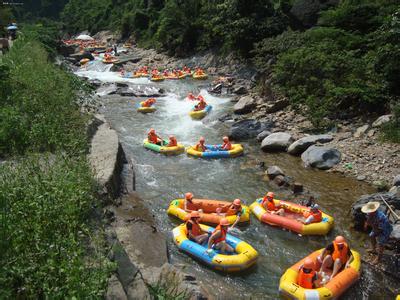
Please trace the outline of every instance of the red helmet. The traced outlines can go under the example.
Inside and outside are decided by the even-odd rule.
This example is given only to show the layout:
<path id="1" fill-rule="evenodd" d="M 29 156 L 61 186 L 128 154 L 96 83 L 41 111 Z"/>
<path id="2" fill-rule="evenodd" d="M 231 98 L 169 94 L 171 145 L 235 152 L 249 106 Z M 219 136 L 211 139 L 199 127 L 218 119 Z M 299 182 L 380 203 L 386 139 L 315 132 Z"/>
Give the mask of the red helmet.
<path id="1" fill-rule="evenodd" d="M 229 226 L 230 224 L 228 220 L 229 219 L 223 218 L 222 218 L 219 223 L 219 225 L 224 226 Z"/>
<path id="2" fill-rule="evenodd" d="M 193 194 L 191 192 L 187 192 L 185 195 L 185 199 L 190 199 L 190 201 L 193 197 Z"/>
<path id="3" fill-rule="evenodd" d="M 335 243 L 338 244 L 344 244 L 345 242 L 345 238 L 342 236 L 337 236 L 335 239 Z"/>
<path id="4" fill-rule="evenodd" d="M 241 200 L 239 199 L 235 199 L 233 202 L 234 205 L 239 206 L 241 205 Z"/>
<path id="5" fill-rule="evenodd" d="M 228 136 L 224 136 L 223 139 L 224 142 L 228 142 L 229 140 Z"/>
<path id="6" fill-rule="evenodd" d="M 266 196 L 269 197 L 274 198 L 274 193 L 272 192 L 268 192 Z"/>
<path id="7" fill-rule="evenodd" d="M 199 142 L 203 142 L 204 143 L 205 142 L 205 138 L 204 137 L 200 137 Z"/>
<path id="8" fill-rule="evenodd" d="M 168 137 L 170 138 L 168 139 L 172 140 L 176 140 L 175 136 L 172 135 Z"/>
<path id="9" fill-rule="evenodd" d="M 151 128 L 149 132 L 151 133 L 155 133 L 155 129 Z"/>
<path id="10" fill-rule="evenodd" d="M 314 269 L 315 265 L 313 260 L 310 258 L 306 258 L 304 262 L 303 267 L 307 269 Z"/>

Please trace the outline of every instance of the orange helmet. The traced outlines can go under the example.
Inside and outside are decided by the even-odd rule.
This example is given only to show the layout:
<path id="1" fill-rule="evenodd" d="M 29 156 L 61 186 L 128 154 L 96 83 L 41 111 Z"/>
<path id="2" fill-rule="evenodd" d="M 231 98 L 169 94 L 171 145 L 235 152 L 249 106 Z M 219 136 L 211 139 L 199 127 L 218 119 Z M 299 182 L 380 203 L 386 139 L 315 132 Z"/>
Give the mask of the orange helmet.
<path id="1" fill-rule="evenodd" d="M 229 226 L 230 224 L 228 220 L 229 219 L 223 218 L 222 218 L 219 223 L 219 225 L 224 226 Z"/>
<path id="2" fill-rule="evenodd" d="M 266 196 L 269 197 L 275 198 L 274 197 L 274 193 L 272 192 L 268 192 Z"/>
<path id="3" fill-rule="evenodd" d="M 199 142 L 205 142 L 205 138 L 204 137 L 200 137 Z"/>
<path id="4" fill-rule="evenodd" d="M 151 128 L 149 132 L 151 133 L 155 133 L 155 129 Z"/>
<path id="5" fill-rule="evenodd" d="M 342 236 L 337 236 L 335 239 L 335 243 L 338 244 L 344 244 L 345 242 L 345 238 Z"/>
<path id="6" fill-rule="evenodd" d="M 174 135 L 170 135 L 169 138 L 171 140 L 176 140 L 176 137 Z"/>
<path id="7" fill-rule="evenodd" d="M 306 258 L 304 262 L 303 267 L 307 269 L 314 269 L 315 265 L 313 260 L 310 258 Z"/>
<path id="8" fill-rule="evenodd" d="M 234 205 L 239 206 L 241 205 L 241 200 L 239 199 L 235 199 L 233 202 Z"/>
<path id="9" fill-rule="evenodd" d="M 189 192 L 185 194 L 185 199 L 190 199 L 190 201 L 193 197 L 193 194 Z"/>
<path id="10" fill-rule="evenodd" d="M 200 213 L 197 211 L 192 211 L 190 214 L 190 218 L 200 218 Z"/>
<path id="11" fill-rule="evenodd" d="M 223 139 L 224 142 L 228 142 L 229 140 L 228 136 L 224 136 Z"/>

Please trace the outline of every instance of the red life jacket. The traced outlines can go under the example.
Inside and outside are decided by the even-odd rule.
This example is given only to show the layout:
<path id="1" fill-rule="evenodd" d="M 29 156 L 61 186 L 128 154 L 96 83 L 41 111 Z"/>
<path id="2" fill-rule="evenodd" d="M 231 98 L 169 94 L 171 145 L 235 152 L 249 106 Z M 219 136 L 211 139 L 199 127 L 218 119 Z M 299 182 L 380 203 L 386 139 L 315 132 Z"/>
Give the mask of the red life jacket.
<path id="1" fill-rule="evenodd" d="M 175 140 L 170 140 L 167 146 L 168 147 L 173 147 L 177 146 L 177 141 Z"/>
<path id="2" fill-rule="evenodd" d="M 142 103 L 142 107 L 151 107 L 153 103 L 152 102 L 152 101 L 147 100 Z"/>
<path id="3" fill-rule="evenodd" d="M 202 234 L 202 231 L 199 224 L 194 222 L 190 219 L 186 222 L 186 226 L 189 222 L 190 223 L 192 224 L 191 232 L 194 237 L 198 236 Z M 189 235 L 189 231 L 187 226 L 186 227 L 186 235 Z"/>
<path id="4" fill-rule="evenodd" d="M 349 258 L 348 255 L 349 248 L 346 242 L 344 245 L 342 249 L 341 250 L 339 249 L 337 244 L 333 241 L 334 250 L 332 254 L 333 261 L 334 261 L 339 258 L 341 262 L 343 265 L 346 264 Z"/>
<path id="5" fill-rule="evenodd" d="M 312 289 L 313 287 L 313 277 L 314 277 L 316 273 L 315 271 L 311 271 L 310 273 L 305 273 L 303 270 L 303 268 L 300 269 L 297 280 L 297 284 L 302 287 L 308 289 Z"/>
<path id="6" fill-rule="evenodd" d="M 241 206 L 238 208 L 237 208 L 233 205 L 229 206 L 229 207 L 226 213 L 227 216 L 236 215 L 237 213 L 242 211 L 242 207 Z"/>
<path id="7" fill-rule="evenodd" d="M 228 151 L 232 149 L 232 144 L 229 142 L 224 143 L 221 147 L 223 150 L 227 150 Z"/>
<path id="8" fill-rule="evenodd" d="M 158 138 L 156 134 L 149 133 L 148 136 L 148 141 L 151 143 L 156 144 L 158 142 Z"/>
<path id="9" fill-rule="evenodd" d="M 203 110 L 207 105 L 207 103 L 203 101 L 200 101 L 197 106 L 197 110 Z"/>
<path id="10" fill-rule="evenodd" d="M 265 197 L 264 196 L 262 203 L 262 205 L 265 209 L 265 202 L 267 206 L 266 209 L 269 211 L 275 211 L 277 210 L 277 206 L 276 208 L 274 201 L 270 201 Z"/>
<path id="11" fill-rule="evenodd" d="M 217 244 L 221 242 L 226 240 L 227 228 L 225 229 L 223 229 L 221 225 L 218 225 L 215 229 L 212 234 L 213 234 L 219 230 L 221 231 L 221 235 L 218 239 L 214 240 L 214 244 Z"/>

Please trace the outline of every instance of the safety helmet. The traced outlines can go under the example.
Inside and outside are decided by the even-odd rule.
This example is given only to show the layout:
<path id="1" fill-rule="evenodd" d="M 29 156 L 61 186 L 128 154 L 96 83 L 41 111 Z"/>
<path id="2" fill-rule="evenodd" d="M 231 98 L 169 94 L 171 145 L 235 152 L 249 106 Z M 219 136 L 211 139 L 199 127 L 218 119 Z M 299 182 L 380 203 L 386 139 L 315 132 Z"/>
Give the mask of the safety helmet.
<path id="1" fill-rule="evenodd" d="M 229 140 L 228 136 L 224 136 L 223 139 L 224 142 L 228 142 Z"/>
<path id="2" fill-rule="evenodd" d="M 155 133 L 155 129 L 151 128 L 149 132 L 151 133 Z"/>
<path id="3" fill-rule="evenodd" d="M 174 135 L 170 135 L 169 138 L 171 140 L 176 140 L 175 136 Z"/>
<path id="4" fill-rule="evenodd" d="M 239 206 L 241 205 L 241 200 L 239 199 L 235 199 L 233 202 L 234 205 Z"/>
<path id="5" fill-rule="evenodd" d="M 204 137 L 200 137 L 199 141 L 201 142 L 205 142 L 205 138 Z"/>
<path id="6" fill-rule="evenodd" d="M 345 242 L 345 238 L 342 236 L 337 236 L 335 239 L 335 243 L 338 244 L 344 244 Z"/>
<path id="7" fill-rule="evenodd" d="M 229 219 L 223 218 L 222 218 L 219 223 L 219 225 L 224 226 L 229 226 L 230 224 L 228 220 Z"/>
<path id="8" fill-rule="evenodd" d="M 266 196 L 269 197 L 275 198 L 274 197 L 274 193 L 272 192 L 268 192 Z"/>
<path id="9" fill-rule="evenodd" d="M 303 265 L 303 268 L 310 269 L 314 269 L 314 265 L 315 267 L 314 261 L 310 258 L 306 258 Z"/>
<path id="10" fill-rule="evenodd" d="M 192 199 L 193 198 L 193 194 L 191 192 L 187 192 L 185 195 L 185 199 Z"/>

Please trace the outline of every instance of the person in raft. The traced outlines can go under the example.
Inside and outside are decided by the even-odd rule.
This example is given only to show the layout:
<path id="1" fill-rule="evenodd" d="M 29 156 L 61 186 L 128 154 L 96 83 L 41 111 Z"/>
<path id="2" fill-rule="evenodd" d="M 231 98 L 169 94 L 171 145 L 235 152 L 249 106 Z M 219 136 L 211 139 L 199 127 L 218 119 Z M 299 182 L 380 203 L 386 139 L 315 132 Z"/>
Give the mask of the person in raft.
<path id="1" fill-rule="evenodd" d="M 272 214 L 277 214 L 281 216 L 283 216 L 285 213 L 284 208 L 281 208 L 279 204 L 275 204 L 274 199 L 274 193 L 272 192 L 268 192 L 263 198 L 261 204 L 267 211 L 268 212 Z"/>
<path id="2" fill-rule="evenodd" d="M 153 128 L 151 128 L 148 134 L 148 141 L 153 144 L 162 145 L 163 140 L 162 139 L 162 138 L 158 136 Z"/>
<path id="3" fill-rule="evenodd" d="M 384 246 L 387 242 L 393 230 L 393 228 L 389 221 L 387 217 L 382 211 L 378 210 L 380 203 L 378 202 L 369 202 L 361 208 L 361 211 L 367 215 L 366 221 L 364 225 L 364 228 L 366 231 L 369 226 L 373 228 L 369 235 L 371 240 L 372 247 L 366 251 L 370 253 L 377 253 L 375 259 L 370 263 L 375 264 L 379 263 L 382 256 L 384 250 Z"/>
<path id="4" fill-rule="evenodd" d="M 225 254 L 234 253 L 234 249 L 226 242 L 226 237 L 228 230 L 229 222 L 226 218 L 222 218 L 219 223 L 219 224 L 212 233 L 209 239 L 208 244 L 208 249 L 205 251 L 209 254 L 213 253 L 213 248 L 218 250 L 222 253 L 227 253 Z"/>
<path id="5" fill-rule="evenodd" d="M 199 244 L 203 244 L 207 240 L 209 235 L 201 229 L 200 224 L 199 226 L 200 213 L 196 211 L 192 211 L 189 215 L 189 218 L 186 223 L 186 233 L 189 239 L 190 240 Z"/>
<path id="6" fill-rule="evenodd" d="M 195 145 L 194 149 L 197 151 L 202 152 L 208 151 L 207 150 L 205 143 L 205 139 L 204 137 L 200 137 L 199 142 Z"/>
<path id="7" fill-rule="evenodd" d="M 350 248 L 347 243 L 343 236 L 337 236 L 334 241 L 325 248 L 317 259 L 318 265 L 322 265 L 320 271 L 323 277 L 325 276 L 323 275 L 332 271 L 330 278 L 331 279 L 336 276 L 339 272 L 348 267 L 348 266 L 354 259 L 351 252 Z"/>
<path id="8" fill-rule="evenodd" d="M 150 107 L 154 104 L 156 103 L 156 99 L 154 98 L 151 98 L 147 99 L 147 100 L 143 102 L 141 106 L 144 107 Z"/>
<path id="9" fill-rule="evenodd" d="M 194 110 L 197 111 L 204 110 L 207 105 L 207 104 L 204 99 L 200 94 L 197 98 L 199 101 L 197 105 L 195 105 Z"/>
<path id="10" fill-rule="evenodd" d="M 236 199 L 230 204 L 228 204 L 228 207 L 225 216 L 227 216 L 236 215 L 237 217 L 235 221 L 232 225 L 231 228 L 234 228 L 241 218 L 242 212 L 241 200 L 240 199 Z"/>
<path id="11" fill-rule="evenodd" d="M 197 211 L 199 210 L 199 207 L 194 203 L 193 202 L 193 194 L 191 192 L 187 192 L 185 195 L 184 208 L 184 210 L 188 212 Z"/>
<path id="12" fill-rule="evenodd" d="M 320 282 L 319 277 L 316 271 L 315 270 L 315 265 L 314 261 L 310 258 L 306 258 L 302 266 L 300 266 L 297 278 L 297 284 L 302 287 L 308 289 L 318 288 L 320 286 Z"/>
<path id="13" fill-rule="evenodd" d="M 167 145 L 165 146 L 170 147 L 176 147 L 178 145 L 177 140 L 175 136 L 171 135 L 170 137 L 169 135 L 169 141 Z"/>
<path id="14" fill-rule="evenodd" d="M 303 213 L 303 219 L 302 217 L 299 221 L 306 225 L 308 224 L 321 222 L 322 220 L 322 213 L 319 209 L 319 205 L 317 204 L 313 204 L 310 209 L 310 211 L 307 211 Z"/>
<path id="15" fill-rule="evenodd" d="M 221 146 L 220 150 L 224 151 L 228 151 L 232 149 L 232 145 L 229 140 L 228 136 L 224 136 L 223 139 L 223 144 Z"/>

